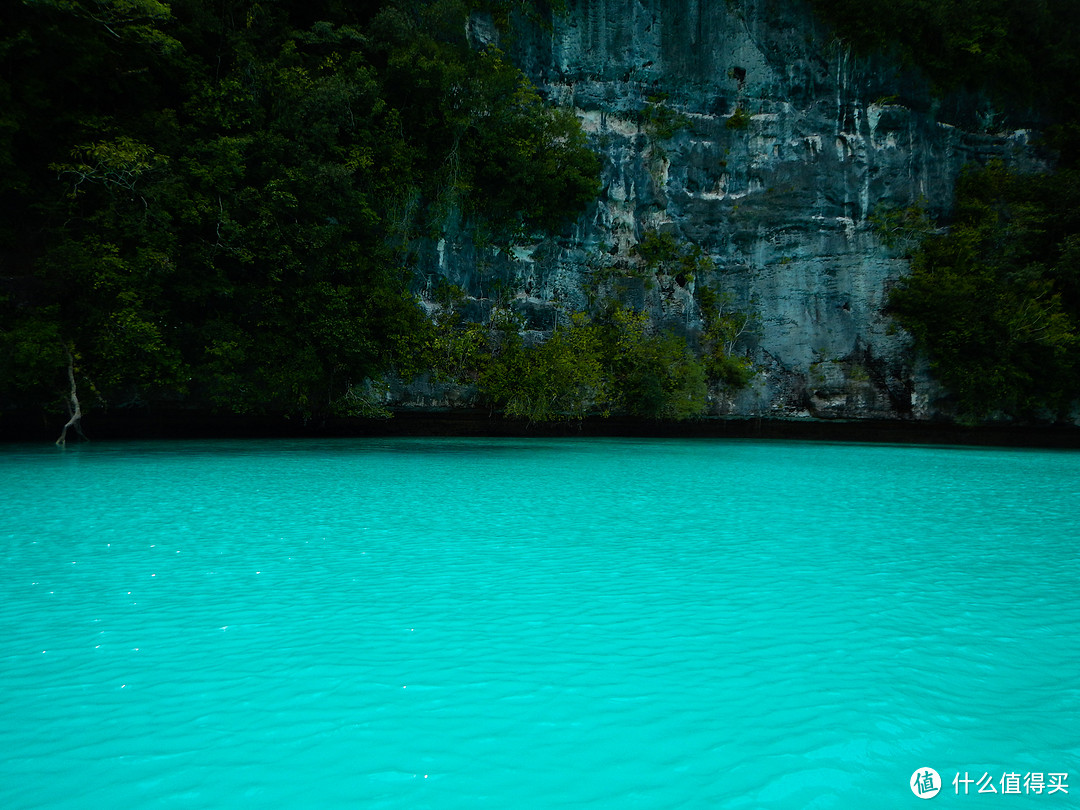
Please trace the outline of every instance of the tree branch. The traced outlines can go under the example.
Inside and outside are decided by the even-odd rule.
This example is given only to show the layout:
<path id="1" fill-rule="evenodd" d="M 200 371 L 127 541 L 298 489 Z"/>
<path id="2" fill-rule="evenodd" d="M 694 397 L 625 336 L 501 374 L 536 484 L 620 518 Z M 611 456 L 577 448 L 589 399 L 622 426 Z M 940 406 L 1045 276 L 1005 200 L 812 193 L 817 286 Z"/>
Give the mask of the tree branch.
<path id="1" fill-rule="evenodd" d="M 81 406 L 77 394 L 74 370 L 74 356 L 69 348 L 67 352 L 68 362 L 68 377 L 70 385 L 70 392 L 68 406 L 70 417 L 68 421 L 63 427 L 60 435 L 56 442 L 56 446 L 66 446 L 66 437 L 69 429 L 73 428 L 83 440 L 87 440 L 81 428 Z"/>

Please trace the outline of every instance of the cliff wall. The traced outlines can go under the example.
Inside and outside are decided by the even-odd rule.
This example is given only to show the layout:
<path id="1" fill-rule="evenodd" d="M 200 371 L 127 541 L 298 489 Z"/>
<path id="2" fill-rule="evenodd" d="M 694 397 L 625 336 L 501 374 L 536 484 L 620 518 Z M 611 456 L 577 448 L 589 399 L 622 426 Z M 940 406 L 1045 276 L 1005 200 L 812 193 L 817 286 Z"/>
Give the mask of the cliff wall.
<path id="1" fill-rule="evenodd" d="M 908 266 L 901 247 L 884 245 L 870 217 L 881 207 L 903 207 L 924 201 L 933 214 L 948 213 L 954 181 L 964 165 L 997 157 L 1031 167 L 1038 161 L 1027 131 L 987 132 L 993 113 L 980 99 L 935 101 L 916 76 L 883 62 L 858 59 L 796 0 L 571 0 L 568 14 L 556 18 L 552 32 L 533 32 L 505 44 L 547 98 L 575 109 L 603 163 L 601 196 L 570 230 L 557 238 L 516 246 L 511 256 L 478 248 L 465 227 L 422 249 L 425 290 L 439 276 L 466 289 L 475 318 L 498 303 L 509 304 L 538 332 L 552 329 L 557 319 L 609 296 L 647 308 L 656 324 L 679 331 L 693 341 L 703 324 L 694 291 L 704 283 L 729 295 L 733 307 L 755 316 L 738 342 L 759 370 L 749 388 L 734 394 L 715 391 L 709 407 L 715 415 L 925 419 L 948 414 L 948 405 L 911 350 L 910 340 L 883 312 L 889 288 Z M 715 267 L 690 279 L 643 273 L 633 247 L 652 230 L 701 246 Z M 398 395 L 415 405 L 436 405 L 445 395 L 416 384 Z M 494 25 L 475 17 L 469 33 L 480 43 L 496 38 Z"/>

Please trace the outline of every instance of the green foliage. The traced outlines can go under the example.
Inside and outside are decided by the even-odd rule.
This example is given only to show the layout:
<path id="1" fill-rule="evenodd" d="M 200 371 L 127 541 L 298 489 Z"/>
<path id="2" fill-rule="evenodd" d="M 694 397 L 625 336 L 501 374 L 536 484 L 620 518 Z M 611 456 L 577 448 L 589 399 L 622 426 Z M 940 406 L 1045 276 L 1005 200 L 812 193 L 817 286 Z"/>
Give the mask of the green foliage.
<path id="1" fill-rule="evenodd" d="M 667 93 L 649 96 L 646 105 L 640 113 L 641 124 L 649 135 L 658 140 L 667 140 L 675 136 L 679 131 L 689 128 L 692 123 L 690 118 L 684 114 L 676 111 L 666 104 Z"/>
<path id="2" fill-rule="evenodd" d="M 361 384 L 350 387 L 341 398 L 333 402 L 331 411 L 335 416 L 356 417 L 371 419 L 390 419 L 393 414 L 384 404 L 388 391 L 388 387 L 384 381 L 375 381 L 368 379 Z"/>
<path id="3" fill-rule="evenodd" d="M 704 324 L 700 338 L 703 368 L 708 380 L 734 390 L 745 387 L 753 375 L 753 367 L 749 359 L 736 353 L 736 341 L 753 328 L 753 319 L 749 314 L 735 309 L 730 295 L 718 292 L 701 281 L 715 270 L 715 263 L 698 245 L 680 240 L 669 232 L 651 231 L 645 233 L 633 250 L 649 272 L 672 276 L 681 286 L 697 280 L 695 292 Z"/>
<path id="4" fill-rule="evenodd" d="M 167 158 L 155 154 L 152 148 L 124 135 L 111 140 L 77 146 L 72 152 L 72 157 L 79 161 L 73 164 L 54 164 L 49 167 L 71 183 L 71 196 L 77 196 L 83 183 L 97 183 L 116 193 L 134 195 L 143 177 L 154 171 L 163 169 L 167 163 Z"/>
<path id="5" fill-rule="evenodd" d="M 464 290 L 454 285 L 442 284 L 436 291 L 435 299 L 440 304 L 441 310 L 435 319 L 430 342 L 430 356 L 427 360 L 428 364 L 441 378 L 459 381 L 474 380 L 489 356 L 489 329 L 482 324 L 463 321 L 459 310 L 465 299 Z"/>
<path id="6" fill-rule="evenodd" d="M 621 414 L 650 419 L 687 419 L 704 412 L 709 382 L 734 389 L 746 386 L 754 372 L 748 359 L 736 353 L 736 342 L 754 326 L 752 317 L 734 308 L 730 297 L 698 284 L 698 299 L 705 325 L 700 337 L 700 357 L 683 337 L 654 328 L 646 315 L 611 302 L 592 321 L 580 312 L 560 320 L 550 339 L 528 346 L 523 338 L 523 324 L 507 310 L 495 309 L 487 325 L 462 321 L 464 291 L 450 285 L 439 285 L 432 296 L 440 308 L 435 320 L 431 363 L 445 379 L 477 383 L 482 398 L 509 416 L 538 421 L 580 419 L 589 414 Z M 683 241 L 666 232 L 652 231 L 646 232 L 634 251 L 648 273 L 671 274 L 689 285 L 694 276 L 714 271 L 713 261 L 697 246 Z"/>
<path id="7" fill-rule="evenodd" d="M 504 335 L 498 352 L 484 369 L 480 377 L 481 389 L 486 398 L 503 408 L 506 415 L 536 421 L 550 421 L 583 418 L 591 407 L 604 400 L 604 381 L 601 368 L 599 339 L 595 328 L 580 315 L 571 317 L 569 324 L 558 330 L 546 341 L 538 346 L 526 349 L 516 332 Z"/>
<path id="8" fill-rule="evenodd" d="M 1075 89 L 1080 81 L 1080 64 L 1074 56 L 1080 51 L 1080 23 L 1072 0 L 1047 0 L 1019 3 L 1008 0 L 829 0 L 812 0 L 812 7 L 833 26 L 839 38 L 863 52 L 885 51 L 904 63 L 922 70 L 938 92 L 965 90 L 988 93 L 1022 120 L 1034 109 L 1057 126 L 1056 141 L 1076 143 L 1074 134 L 1067 133 L 1080 118 Z"/>
<path id="9" fill-rule="evenodd" d="M 1080 150 L 1080 60 L 1080 21 L 1070 0 L 1045 0 L 1034 3 L 962 0 L 928 3 L 917 0 L 811 0 L 815 9 L 832 24 L 839 39 L 861 52 L 882 51 L 923 72 L 937 94 L 963 90 L 991 100 L 999 110 L 982 116 L 981 127 L 1037 125 L 1044 130 L 1043 143 L 1059 150 L 1059 169 L 1053 174 L 1021 176 L 997 164 L 968 172 L 957 182 L 955 219 L 947 233 L 934 234 L 922 206 L 890 211 L 879 209 L 872 218 L 885 242 L 912 256 L 912 273 L 893 290 L 889 304 L 898 321 L 914 335 L 917 347 L 929 357 L 933 371 L 955 396 L 960 412 L 973 421 L 997 413 L 1019 418 L 1049 414 L 1063 416 L 1080 394 L 1076 350 L 1080 334 L 1080 292 L 1077 268 L 1080 221 L 1076 165 Z"/>
<path id="10" fill-rule="evenodd" d="M 726 128 L 733 130 L 746 130 L 749 126 L 751 122 L 751 116 L 742 106 L 738 106 L 731 116 L 725 122 Z"/>
<path id="11" fill-rule="evenodd" d="M 53 404 L 63 390 L 66 353 L 59 326 L 59 314 L 56 307 L 34 312 L 21 312 L 8 301 L 0 299 L 0 380 L 4 380 L 6 392 L 21 391 L 43 403 Z"/>
<path id="12" fill-rule="evenodd" d="M 580 419 L 591 413 L 616 413 L 651 419 L 685 419 L 700 415 L 705 409 L 707 388 L 704 365 L 693 354 L 685 340 L 670 333 L 653 333 L 645 315 L 616 306 L 593 322 L 576 313 L 545 342 L 527 348 L 516 330 L 505 331 L 491 343 L 494 351 L 479 373 L 481 395 L 508 415 L 538 421 Z"/>
<path id="13" fill-rule="evenodd" d="M 632 248 L 632 253 L 640 258 L 646 270 L 653 274 L 674 276 L 683 286 L 696 277 L 712 270 L 715 266 L 712 260 L 698 245 L 682 241 L 669 232 L 652 230 L 645 232 L 640 241 Z"/>
<path id="14" fill-rule="evenodd" d="M 604 362 L 609 378 L 609 401 L 611 410 L 645 418 L 684 419 L 699 415 L 704 411 L 707 391 L 704 366 L 693 354 L 684 340 L 670 333 L 651 333 L 645 314 L 618 307 L 610 311 L 600 326 L 604 351 Z"/>
<path id="15" fill-rule="evenodd" d="M 745 387 L 754 375 L 753 365 L 748 357 L 736 353 L 736 344 L 739 339 L 754 328 L 754 319 L 750 314 L 736 309 L 730 294 L 717 291 L 707 285 L 698 285 L 695 292 L 704 324 L 701 337 L 702 355 L 707 378 L 712 382 L 721 384 L 730 390 L 737 390 Z"/>
<path id="16" fill-rule="evenodd" d="M 598 164 L 573 113 L 548 106 L 520 72 L 497 49 L 475 50 L 465 38 L 468 13 L 488 9 L 503 26 L 513 17 L 544 19 L 561 5 L 517 0 L 387 0 L 373 4 L 225 1 L 213 7 L 197 0 L 37 0 L 6 4 L 0 15 L 0 202 L 10 215 L 0 225 L 0 253 L 6 268 L 0 283 L 0 406 L 44 407 L 66 391 L 66 349 L 78 356 L 78 384 L 112 405 L 177 400 L 241 412 L 308 415 L 379 410 L 369 382 L 392 370 L 407 376 L 434 365 L 455 376 L 475 367 L 484 348 L 475 328 L 430 324 L 407 289 L 411 273 L 403 247 L 437 231 L 451 213 L 461 213 L 497 240 L 560 227 L 578 215 L 598 191 Z"/>
<path id="17" fill-rule="evenodd" d="M 906 253 L 915 248 L 928 235 L 933 231 L 933 223 L 927 211 L 927 201 L 922 197 L 916 204 L 902 207 L 891 207 L 879 202 L 869 219 L 879 237 L 886 246 L 900 250 Z"/>
<path id="18" fill-rule="evenodd" d="M 975 420 L 999 411 L 1014 417 L 1028 417 L 1044 410 L 1063 416 L 1080 394 L 1080 364 L 1076 361 L 1080 339 L 1080 302 L 1076 246 L 1080 241 L 1080 202 L 1074 172 L 1032 176 L 1013 173 L 997 163 L 966 174 L 958 184 L 957 216 L 948 233 L 928 237 L 914 255 L 911 275 L 901 281 L 890 296 L 890 309 L 929 358 L 932 370 L 955 396 L 962 414 Z"/>
<path id="19" fill-rule="evenodd" d="M 455 147 L 461 150 L 459 188 L 467 190 L 473 203 L 467 210 L 487 217 L 496 233 L 514 236 L 538 229 L 556 230 L 564 224 L 570 211 L 575 215 L 599 193 L 599 158 L 585 146 L 585 137 L 573 112 L 548 108 L 516 68 L 511 67 L 495 49 L 486 52 L 486 63 L 491 67 L 494 87 L 489 91 L 492 104 L 502 105 L 504 110 L 487 113 Z"/>

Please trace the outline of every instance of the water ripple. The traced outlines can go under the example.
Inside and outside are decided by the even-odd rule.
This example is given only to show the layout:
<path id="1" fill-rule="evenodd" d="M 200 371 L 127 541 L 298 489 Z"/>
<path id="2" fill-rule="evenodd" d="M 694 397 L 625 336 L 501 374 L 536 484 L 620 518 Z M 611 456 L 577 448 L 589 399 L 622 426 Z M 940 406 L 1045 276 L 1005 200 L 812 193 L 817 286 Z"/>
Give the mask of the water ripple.
<path id="1" fill-rule="evenodd" d="M 434 807 L 900 807 L 914 799 L 906 785 L 914 768 L 929 765 L 942 772 L 1068 771 L 1077 761 L 1080 528 L 1076 521 L 1080 455 L 1068 453 L 738 442 L 394 440 L 375 441 L 129 444 L 5 451 L 0 457 L 0 588 L 1 746 L 0 807 Z M 1009 796 L 1011 807 L 1043 807 L 1062 797 Z M 64 492 L 64 509 L 41 493 Z"/>

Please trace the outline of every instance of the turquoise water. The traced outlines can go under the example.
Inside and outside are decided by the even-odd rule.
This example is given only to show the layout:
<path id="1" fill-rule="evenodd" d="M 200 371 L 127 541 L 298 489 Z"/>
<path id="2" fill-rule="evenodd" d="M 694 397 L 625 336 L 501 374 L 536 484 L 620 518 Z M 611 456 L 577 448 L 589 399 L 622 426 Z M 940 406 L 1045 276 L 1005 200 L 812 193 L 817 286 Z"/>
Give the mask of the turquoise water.
<path id="1" fill-rule="evenodd" d="M 945 780 L 938 806 L 1076 807 L 1080 791 L 1080 453 L 736 441 L 408 440 L 128 443 L 0 449 L 0 808 L 883 808 L 922 806 L 907 784 L 916 768 L 934 767 Z M 1003 795 L 1002 775 L 1068 773 L 1069 793 Z M 967 772 L 974 781 L 989 773 L 999 793 L 956 795 L 951 779 Z"/>

